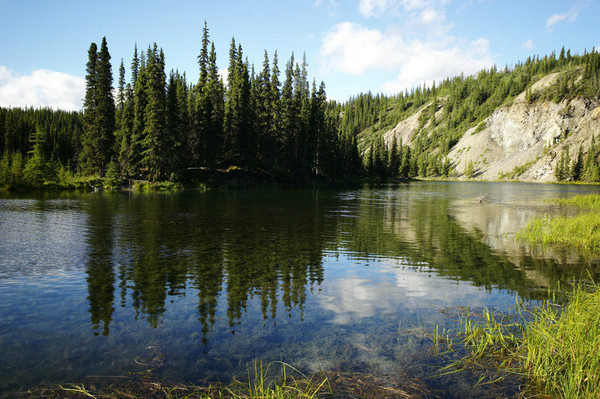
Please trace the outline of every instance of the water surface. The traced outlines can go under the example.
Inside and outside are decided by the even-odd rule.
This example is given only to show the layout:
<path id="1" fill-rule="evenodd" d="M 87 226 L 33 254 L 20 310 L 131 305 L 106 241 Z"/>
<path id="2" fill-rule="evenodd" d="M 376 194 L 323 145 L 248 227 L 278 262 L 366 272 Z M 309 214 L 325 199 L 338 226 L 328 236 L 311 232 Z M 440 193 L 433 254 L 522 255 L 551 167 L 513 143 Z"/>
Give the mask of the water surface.
<path id="1" fill-rule="evenodd" d="M 599 191 L 598 187 L 496 183 L 456 183 L 422 182 L 385 187 L 344 190 L 257 190 L 175 194 L 71 193 L 0 197 L 0 394 L 42 383 L 76 382 L 90 375 L 124 375 L 150 369 L 163 378 L 198 384 L 244 377 L 253 361 L 284 361 L 306 372 L 326 370 L 394 375 L 407 372 L 446 392 L 448 397 L 472 394 L 467 381 L 430 379 L 435 361 L 424 355 L 427 349 L 418 337 L 438 326 L 455 327 L 444 310 L 456 306 L 510 308 L 517 296 L 529 302 L 542 298 L 548 287 L 588 275 L 597 276 L 598 262 L 559 250 L 533 250 L 514 240 L 514 235 L 533 216 L 567 211 L 542 200 Z M 487 193 L 487 201 L 478 205 L 474 198 Z"/>

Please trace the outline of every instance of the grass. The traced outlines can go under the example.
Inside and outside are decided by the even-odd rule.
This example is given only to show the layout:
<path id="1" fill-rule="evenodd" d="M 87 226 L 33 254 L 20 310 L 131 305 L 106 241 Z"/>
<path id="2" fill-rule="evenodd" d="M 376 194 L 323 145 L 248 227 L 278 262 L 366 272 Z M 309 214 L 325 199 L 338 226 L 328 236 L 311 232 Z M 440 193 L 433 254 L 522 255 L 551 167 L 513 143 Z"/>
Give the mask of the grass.
<path id="1" fill-rule="evenodd" d="M 480 376 L 479 382 L 492 383 L 502 381 L 508 378 L 524 378 L 522 393 L 528 397 L 546 397 L 570 399 L 586 399 L 597 398 L 600 392 L 600 312 L 600 291 L 597 286 L 590 287 L 578 286 L 571 294 L 564 308 L 551 301 L 546 301 L 543 305 L 527 310 L 523 305 L 518 303 L 514 314 L 496 314 L 489 310 L 485 310 L 482 315 L 475 316 L 466 311 L 462 324 L 461 338 L 463 343 L 468 350 L 468 354 L 444 369 L 445 373 L 467 370 L 476 371 Z"/>
<path id="2" fill-rule="evenodd" d="M 480 377 L 479 383 L 491 383 L 515 378 L 524 380 L 522 395 L 534 397 L 546 397 L 570 399 L 584 399 L 599 398 L 600 392 L 600 290 L 597 285 L 588 286 L 578 285 L 560 306 L 556 304 L 556 294 L 552 293 L 551 298 L 538 306 L 527 308 L 518 300 L 514 312 L 507 314 L 497 314 L 487 309 L 475 316 L 467 310 L 462 316 L 460 337 L 467 354 L 445 368 L 442 372 L 449 373 L 464 370 L 476 371 Z M 595 254 L 600 254 L 600 195 L 584 195 L 562 200 L 553 201 L 563 206 L 578 207 L 581 211 L 573 216 L 544 217 L 533 219 L 516 237 L 526 240 L 535 245 L 546 245 L 572 247 Z M 439 337 L 441 343 L 448 340 L 448 333 Z"/>
<path id="3" fill-rule="evenodd" d="M 323 391 L 332 392 L 328 384 L 327 378 L 319 378 L 315 376 L 309 378 L 293 367 L 281 362 L 281 375 L 279 384 L 268 378 L 272 364 L 263 367 L 263 362 L 254 364 L 254 375 L 248 375 L 248 382 L 235 384 L 225 389 L 232 399 L 277 399 L 281 398 L 298 399 L 310 399 L 319 397 Z"/>
<path id="4" fill-rule="evenodd" d="M 596 255 L 600 253 L 600 195 L 582 195 L 568 199 L 556 200 L 555 202 L 563 206 L 573 206 L 581 209 L 583 211 L 574 216 L 561 216 L 534 218 L 528 223 L 524 229 L 517 234 L 517 239 L 529 242 L 534 245 L 570 247 L 576 248 Z"/>
<path id="5" fill-rule="evenodd" d="M 315 399 L 324 395 L 333 395 L 327 376 L 323 373 L 318 373 L 311 377 L 306 376 L 296 369 L 284 363 L 270 363 L 266 367 L 260 362 L 256 362 L 252 371 L 248 370 L 248 382 L 242 382 L 236 381 L 228 385 L 219 385 L 204 387 L 176 384 L 162 384 L 155 378 L 149 375 L 143 375 L 139 378 L 123 377 L 128 382 L 99 389 L 95 383 L 85 383 L 34 388 L 18 396 L 27 398 L 70 398 L 74 399 L 83 398 L 108 399 L 124 398 L 193 399 L 210 399 L 214 398 L 245 399 Z M 281 365 L 279 370 L 275 365 Z"/>

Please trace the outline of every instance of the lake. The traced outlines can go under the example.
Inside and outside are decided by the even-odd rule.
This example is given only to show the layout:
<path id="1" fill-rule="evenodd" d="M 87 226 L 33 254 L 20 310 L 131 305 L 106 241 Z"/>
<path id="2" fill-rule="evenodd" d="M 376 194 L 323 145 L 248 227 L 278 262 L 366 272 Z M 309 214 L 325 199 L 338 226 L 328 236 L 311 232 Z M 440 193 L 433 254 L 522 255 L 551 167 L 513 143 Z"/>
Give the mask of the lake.
<path id="1" fill-rule="evenodd" d="M 600 263 L 560 249 L 531 249 L 513 238 L 532 216 L 569 212 L 543 200 L 600 192 L 597 186 L 464 182 L 415 182 L 392 186 L 339 190 L 255 190 L 161 193 L 47 193 L 32 195 L 3 195 L 0 204 L 0 395 L 42 383 L 78 382 L 89 376 L 123 376 L 149 369 L 165 380 L 199 384 L 245 378 L 254 361 L 270 362 L 283 361 L 307 373 L 323 370 L 380 375 L 412 375 L 448 397 L 476 396 L 478 391 L 469 389 L 472 381 L 456 376 L 432 378 L 439 361 L 429 355 L 425 336 L 439 326 L 456 329 L 456 318 L 448 317 L 448 310 L 458 307 L 508 309 L 519 299 L 534 302 L 543 298 L 549 287 L 590 275 L 597 278 Z M 477 204 L 476 197 L 487 193 L 487 200 Z"/>

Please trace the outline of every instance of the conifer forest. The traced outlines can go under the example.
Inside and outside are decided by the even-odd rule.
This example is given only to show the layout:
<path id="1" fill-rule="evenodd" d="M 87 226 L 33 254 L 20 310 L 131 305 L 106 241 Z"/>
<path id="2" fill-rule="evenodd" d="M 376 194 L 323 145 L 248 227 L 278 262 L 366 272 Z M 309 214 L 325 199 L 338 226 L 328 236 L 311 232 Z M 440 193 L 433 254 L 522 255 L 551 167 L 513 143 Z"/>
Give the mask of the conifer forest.
<path id="1" fill-rule="evenodd" d="M 212 183 L 216 176 L 235 176 L 242 180 L 300 185 L 316 182 L 328 183 L 356 178 L 403 179 L 418 177 L 457 177 L 455 165 L 447 155 L 468 129 L 484 127 L 486 118 L 500 106 L 509 104 L 519 93 L 526 92 L 528 102 L 555 101 L 579 97 L 598 99 L 600 95 L 600 55 L 595 49 L 582 55 L 573 55 L 563 48 L 558 56 L 532 57 L 512 67 L 486 69 L 473 76 L 457 76 L 390 96 L 368 93 L 358 95 L 342 103 L 327 99 L 325 82 L 310 81 L 306 57 L 298 60 L 293 53 L 281 67 L 277 51 L 270 56 L 266 50 L 261 64 L 252 63 L 245 57 L 242 45 L 231 39 L 226 78 L 219 71 L 214 43 L 205 24 L 198 57 L 199 80 L 189 83 L 184 72 L 165 70 L 165 53 L 156 43 L 141 51 L 135 44 L 130 64 L 120 60 L 116 82 L 113 76 L 113 63 L 106 38 L 100 44 L 90 43 L 86 68 L 86 89 L 83 108 L 79 113 L 47 109 L 0 108 L 0 183 L 5 187 L 81 187 L 95 182 L 109 188 L 128 186 L 132 181 L 169 182 L 186 185 Z M 555 172 L 557 180 L 599 181 L 598 156 L 600 152 L 592 138 L 588 146 L 564 152 Z M 409 142 L 403 143 L 394 138 L 385 142 L 383 133 L 419 110 L 419 129 Z M 556 84 L 541 92 L 531 92 L 531 86 L 538 78 L 554 72 L 561 72 Z M 467 165 L 463 173 L 468 179 L 473 173 L 473 165 Z"/>

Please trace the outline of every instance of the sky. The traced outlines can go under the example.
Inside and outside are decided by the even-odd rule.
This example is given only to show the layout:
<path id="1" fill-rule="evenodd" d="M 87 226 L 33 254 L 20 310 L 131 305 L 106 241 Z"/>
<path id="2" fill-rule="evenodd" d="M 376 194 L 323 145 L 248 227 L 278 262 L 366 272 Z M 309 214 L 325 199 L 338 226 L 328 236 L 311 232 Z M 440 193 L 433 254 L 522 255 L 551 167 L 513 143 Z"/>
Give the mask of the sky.
<path id="1" fill-rule="evenodd" d="M 164 51 L 167 69 L 186 73 L 189 83 L 198 80 L 197 57 L 200 51 L 203 25 L 207 22 L 211 39 L 216 45 L 219 68 L 226 70 L 228 63 L 228 52 L 232 37 L 241 45 L 245 56 L 260 71 L 266 50 L 270 61 L 277 50 L 281 71 L 293 53 L 298 62 L 306 55 L 309 77 L 325 84 L 328 97 L 341 102 L 365 92 L 392 94 L 461 74 L 471 75 L 484 68 L 511 66 L 534 55 L 545 56 L 564 47 L 576 55 L 600 46 L 600 0 L 259 0 L 197 1 L 157 0 L 106 0 L 101 2 L 66 0 L 0 0 L 0 8 L 4 16 L 0 29 L 0 107 L 35 106 L 80 111 L 85 89 L 85 66 L 91 42 L 99 44 L 106 36 L 116 85 L 121 58 L 129 70 L 135 44 L 141 51 L 156 42 Z"/>

